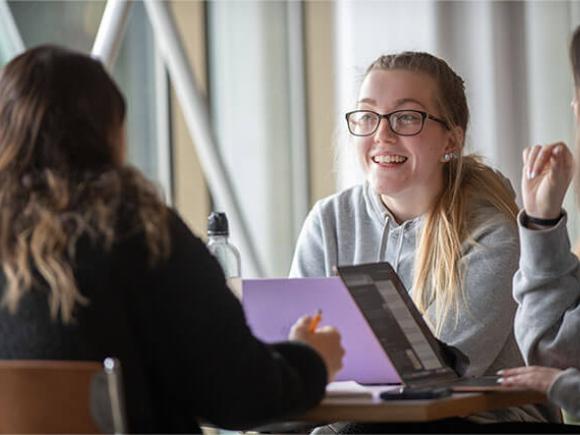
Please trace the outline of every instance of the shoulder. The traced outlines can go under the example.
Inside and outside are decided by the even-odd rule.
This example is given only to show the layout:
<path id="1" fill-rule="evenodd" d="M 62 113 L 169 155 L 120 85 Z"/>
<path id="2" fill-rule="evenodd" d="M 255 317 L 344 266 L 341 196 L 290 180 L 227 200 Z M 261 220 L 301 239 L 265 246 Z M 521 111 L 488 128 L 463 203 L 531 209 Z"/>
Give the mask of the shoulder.
<path id="1" fill-rule="evenodd" d="M 357 203 L 362 200 L 365 194 L 364 192 L 365 188 L 365 184 L 359 184 L 354 186 L 336 193 L 328 196 L 317 201 L 316 205 L 320 208 L 326 209 L 327 208 L 332 207 L 337 204 L 342 204 Z"/>
<path id="2" fill-rule="evenodd" d="M 196 252 L 202 251 L 206 251 L 205 244 L 189 227 L 175 210 L 169 207 L 166 208 L 167 214 L 167 222 L 170 235 L 171 251 L 173 251 L 179 246 L 187 246 L 188 250 L 194 248 Z"/>
<path id="3" fill-rule="evenodd" d="M 519 235 L 516 220 L 494 206 L 484 204 L 477 207 L 470 213 L 468 227 L 468 235 L 465 248 L 468 251 L 476 252 L 481 251 L 493 251 L 517 258 L 519 255 Z"/>
<path id="4" fill-rule="evenodd" d="M 166 231 L 167 236 L 169 256 L 173 256 L 175 252 L 184 251 L 189 251 L 195 254 L 205 249 L 205 245 L 203 241 L 195 235 L 175 210 L 169 207 L 162 205 L 158 211 L 162 216 L 158 216 L 157 220 L 139 224 L 138 226 L 129 226 L 125 223 L 136 219 L 133 217 L 124 216 L 125 225 L 124 226 L 125 231 L 123 236 L 118 239 L 116 244 L 124 247 L 137 244 L 141 245 L 145 251 L 149 250 L 147 242 L 147 231 L 151 233 L 152 229 L 146 229 L 145 226 L 152 225 L 159 233 Z M 135 209 L 131 209 L 130 214 L 135 214 Z"/>
<path id="5" fill-rule="evenodd" d="M 319 200 L 315 204 L 312 210 L 313 213 L 318 214 L 322 217 L 339 216 L 365 209 L 368 201 L 367 199 L 366 184 L 360 184 L 352 187 Z"/>

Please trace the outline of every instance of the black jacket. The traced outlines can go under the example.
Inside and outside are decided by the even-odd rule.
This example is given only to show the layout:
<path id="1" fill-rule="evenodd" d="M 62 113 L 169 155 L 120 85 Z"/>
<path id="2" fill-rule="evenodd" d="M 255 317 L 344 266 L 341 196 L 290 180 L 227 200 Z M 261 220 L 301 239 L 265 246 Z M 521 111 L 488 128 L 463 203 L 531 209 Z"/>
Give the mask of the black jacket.
<path id="1" fill-rule="evenodd" d="M 88 305 L 76 307 L 74 324 L 66 325 L 50 319 L 47 288 L 40 285 L 25 294 L 15 316 L 4 308 L 0 309 L 0 359 L 46 359 L 101 360 L 109 355 L 119 358 L 122 364 L 129 428 L 131 432 L 199 432 L 196 416 L 226 428 L 244 428 L 303 411 L 317 403 L 323 397 L 327 374 L 324 364 L 315 351 L 305 345 L 285 343 L 269 346 L 254 338 L 246 323 L 241 306 L 226 286 L 220 267 L 199 239 L 195 237 L 175 213 L 169 212 L 169 224 L 172 250 L 169 258 L 155 267 L 150 267 L 143 233 L 123 238 L 108 251 L 84 238 L 78 244 L 74 270 L 81 293 L 89 299 Z M 5 289 L 5 278 L 0 270 L 0 289 Z"/>

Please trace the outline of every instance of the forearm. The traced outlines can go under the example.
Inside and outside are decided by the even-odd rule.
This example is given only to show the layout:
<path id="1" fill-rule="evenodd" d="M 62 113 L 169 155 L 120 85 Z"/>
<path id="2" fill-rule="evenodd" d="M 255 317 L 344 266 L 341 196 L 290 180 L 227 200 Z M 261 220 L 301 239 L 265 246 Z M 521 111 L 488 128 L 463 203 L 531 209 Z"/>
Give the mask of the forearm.
<path id="1" fill-rule="evenodd" d="M 525 228 L 520 221 L 521 252 L 520 267 L 514 278 L 514 296 L 519 304 L 515 325 L 516 338 L 527 363 L 565 368 L 578 362 L 580 355 L 580 346 L 577 339 L 577 334 L 580 329 L 580 278 L 577 258 L 570 251 L 570 245 L 566 229 L 566 216 L 555 227 L 539 231 Z"/>
<path id="2" fill-rule="evenodd" d="M 237 355 L 231 355 L 228 359 L 230 365 L 239 364 L 246 367 L 245 372 L 230 378 L 224 377 L 223 382 L 233 382 L 229 385 L 225 384 L 219 389 L 226 394 L 212 395 L 212 405 L 206 408 L 206 417 L 220 427 L 232 429 L 247 429 L 273 421 L 299 415 L 320 402 L 324 395 L 327 373 L 323 362 L 313 349 L 297 343 L 282 343 L 270 347 L 271 358 L 267 365 L 264 358 L 256 359 L 253 366 L 251 359 L 241 358 Z"/>

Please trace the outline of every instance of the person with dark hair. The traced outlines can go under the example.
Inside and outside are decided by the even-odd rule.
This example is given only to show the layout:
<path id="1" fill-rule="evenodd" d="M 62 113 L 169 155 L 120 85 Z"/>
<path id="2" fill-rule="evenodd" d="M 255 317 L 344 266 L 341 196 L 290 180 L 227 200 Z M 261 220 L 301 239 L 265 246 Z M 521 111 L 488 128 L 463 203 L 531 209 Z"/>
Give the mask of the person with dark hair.
<path id="1" fill-rule="evenodd" d="M 566 228 L 568 216 L 562 207 L 565 194 L 572 179 L 574 170 L 574 159 L 566 144 L 560 142 L 547 145 L 528 147 L 523 154 L 524 167 L 522 182 L 524 209 L 518 216 L 521 241 L 521 256 L 519 269 L 514 278 L 514 295 L 519 305 L 515 322 L 516 337 L 529 367 L 521 367 L 501 371 L 503 385 L 530 388 L 547 394 L 551 401 L 575 417 L 580 419 L 580 262 L 572 252 Z M 578 104 L 580 97 L 580 26 L 574 32 L 570 47 L 570 53 L 575 85 L 575 96 L 572 103 L 577 127 L 580 127 L 580 115 Z M 580 145 L 580 135 L 576 133 L 577 151 Z"/>
<path id="2" fill-rule="evenodd" d="M 227 287 L 219 265 L 173 210 L 166 207 L 153 185 L 140 172 L 125 164 L 124 120 L 126 111 L 124 98 L 99 61 L 85 55 L 54 46 L 40 46 L 18 56 L 2 69 L 0 82 L 0 359 L 102 360 L 109 355 L 118 358 L 122 363 L 129 431 L 134 432 L 199 432 L 198 417 L 226 428 L 245 428 L 304 411 L 322 400 L 327 382 L 341 369 L 343 352 L 337 330 L 327 327 L 310 332 L 308 316 L 301 318 L 291 330 L 292 341 L 267 346 L 253 336 L 247 325 L 240 304 Z"/>

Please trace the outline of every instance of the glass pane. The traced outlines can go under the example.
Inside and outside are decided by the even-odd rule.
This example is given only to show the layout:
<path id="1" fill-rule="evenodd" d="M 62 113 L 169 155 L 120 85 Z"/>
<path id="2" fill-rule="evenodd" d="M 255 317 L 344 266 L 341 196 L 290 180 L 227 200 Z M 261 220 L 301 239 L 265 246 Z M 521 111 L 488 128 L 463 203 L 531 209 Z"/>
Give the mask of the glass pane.
<path id="1" fill-rule="evenodd" d="M 15 23 L 10 7 L 6 1 L 0 1 L 0 67 L 3 67 L 15 54 L 21 50 L 22 42 Z"/>
<path id="2" fill-rule="evenodd" d="M 18 29 L 27 48 L 42 44 L 51 43 L 86 52 L 90 52 L 105 6 L 105 1 L 8 1 Z"/>
<path id="3" fill-rule="evenodd" d="M 289 39 L 288 6 L 286 2 L 236 1 L 208 2 L 209 63 L 211 107 L 215 129 L 225 165 L 234 184 L 234 189 L 248 224 L 251 237 L 264 264 L 266 276 L 282 276 L 288 274 L 297 233 L 293 231 L 294 218 L 293 163 L 292 156 L 293 136 L 299 134 L 291 127 L 291 78 L 289 72 Z M 258 276 L 258 271 L 252 270 L 244 260 L 249 254 L 242 249 L 242 273 L 244 277 Z M 231 224 L 231 238 L 238 247 L 239 229 Z M 214 198 L 218 209 L 223 207 L 218 198 Z"/>
<path id="4" fill-rule="evenodd" d="M 112 74 L 125 95 L 128 103 L 127 129 L 128 161 L 140 168 L 150 179 L 157 180 L 156 152 L 155 148 L 156 134 L 154 46 L 151 28 L 142 2 L 132 2 L 123 42 Z M 10 1 L 9 5 L 25 45 L 28 48 L 41 44 L 52 43 L 89 53 L 94 42 L 105 6 L 105 1 Z"/>
<path id="5" fill-rule="evenodd" d="M 126 124 L 128 144 L 128 160 L 143 171 L 150 180 L 157 180 L 158 171 L 156 153 L 156 98 L 155 50 L 152 29 L 142 2 L 133 2 L 131 7 L 123 42 L 112 74 L 126 97 L 128 108 L 127 124 Z"/>

